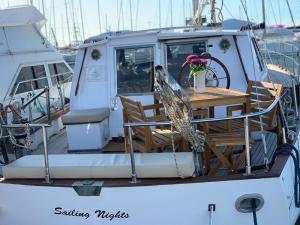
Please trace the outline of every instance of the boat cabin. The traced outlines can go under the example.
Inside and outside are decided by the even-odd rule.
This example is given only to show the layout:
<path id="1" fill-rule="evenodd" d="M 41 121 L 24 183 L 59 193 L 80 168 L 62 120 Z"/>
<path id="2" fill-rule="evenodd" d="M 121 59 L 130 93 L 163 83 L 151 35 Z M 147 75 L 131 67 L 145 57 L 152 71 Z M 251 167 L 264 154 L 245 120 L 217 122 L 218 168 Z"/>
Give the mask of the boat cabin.
<path id="1" fill-rule="evenodd" d="M 50 98 L 52 108 L 61 108 L 62 96 L 64 102 L 69 97 L 71 82 L 72 70 L 69 65 L 65 62 L 62 56 L 42 34 L 41 30 L 46 22 L 45 18 L 34 6 L 19 6 L 0 10 L 0 65 L 1 69 L 0 96 L 0 101 L 4 106 L 13 105 L 24 117 L 28 118 L 28 108 L 26 113 L 22 110 L 18 110 L 22 107 L 24 103 L 46 87 L 50 88 Z M 36 107 L 32 107 L 32 118 L 38 118 L 45 114 L 46 110 L 45 105 L 45 101 L 41 97 Z"/>
<path id="2" fill-rule="evenodd" d="M 161 65 L 185 88 L 190 87 L 194 80 L 190 78 L 188 66 L 183 66 L 187 57 L 192 54 L 200 55 L 205 53 L 215 60 L 209 60 L 209 66 L 211 70 L 206 80 L 208 86 L 216 86 L 239 91 L 246 91 L 248 80 L 262 80 L 266 75 L 267 70 L 263 61 L 255 40 L 248 31 L 224 30 L 197 30 L 193 28 L 184 29 L 143 31 L 139 32 L 122 32 L 108 33 L 88 39 L 79 49 L 77 57 L 71 92 L 71 113 L 80 114 L 86 114 L 89 110 L 92 116 L 92 111 L 104 109 L 107 113 L 105 121 L 105 130 L 103 139 L 109 140 L 119 137 L 123 137 L 123 115 L 121 102 L 119 96 L 125 96 L 139 101 L 143 104 L 152 104 L 154 100 L 153 96 L 154 78 L 154 69 L 155 65 Z M 84 148 L 67 125 L 69 144 Z M 216 114 L 225 116 L 224 111 L 216 109 Z M 99 146 L 86 146 L 87 149 L 100 147 Z M 74 123 L 81 124 L 77 116 Z M 83 118 L 82 123 L 86 123 Z"/>

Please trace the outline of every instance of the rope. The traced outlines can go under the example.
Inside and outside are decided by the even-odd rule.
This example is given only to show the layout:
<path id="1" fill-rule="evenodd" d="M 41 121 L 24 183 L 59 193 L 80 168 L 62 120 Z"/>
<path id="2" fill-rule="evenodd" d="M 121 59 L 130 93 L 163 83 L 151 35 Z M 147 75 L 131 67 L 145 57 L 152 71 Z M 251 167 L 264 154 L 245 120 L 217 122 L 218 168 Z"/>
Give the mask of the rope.
<path id="1" fill-rule="evenodd" d="M 175 144 L 173 132 L 173 126 L 171 122 L 171 130 L 172 136 L 171 134 L 172 149 L 174 151 L 172 151 L 175 164 L 176 168 L 177 175 L 182 179 L 186 178 L 182 175 L 182 174 L 179 168 L 179 167 L 176 155 L 175 148 Z"/>
<path id="2" fill-rule="evenodd" d="M 178 132 L 190 143 L 195 155 L 204 151 L 205 133 L 201 131 L 197 131 L 191 123 L 190 119 L 191 112 L 191 108 L 188 104 L 184 102 L 182 96 L 174 90 L 172 88 L 166 80 L 167 80 L 166 75 L 163 70 L 161 66 L 156 66 L 156 73 L 154 89 L 156 94 L 158 94 L 160 102 L 164 105 L 166 115 L 169 117 L 172 123 L 171 129 L 173 130 L 173 125 L 177 132 Z M 200 154 L 199 157 L 196 157 L 196 173 L 200 175 L 202 172 L 202 160 Z M 176 157 L 174 157 L 176 168 L 179 172 L 179 170 Z M 172 145 L 174 154 L 175 150 L 174 141 L 172 135 Z M 168 82 L 172 79 L 169 75 L 168 77 Z M 175 80 L 171 81 L 179 85 Z"/>

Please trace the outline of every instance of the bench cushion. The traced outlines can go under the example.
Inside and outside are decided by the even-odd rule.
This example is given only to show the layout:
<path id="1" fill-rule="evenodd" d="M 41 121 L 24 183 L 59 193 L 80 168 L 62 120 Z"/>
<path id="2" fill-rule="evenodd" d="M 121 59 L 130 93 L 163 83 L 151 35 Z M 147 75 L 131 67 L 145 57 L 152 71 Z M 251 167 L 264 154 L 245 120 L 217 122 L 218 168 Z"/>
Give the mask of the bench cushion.
<path id="1" fill-rule="evenodd" d="M 109 117 L 110 111 L 108 108 L 99 108 L 95 109 L 75 110 L 71 111 L 62 117 L 62 121 L 64 125 L 75 124 L 95 123 L 97 123 L 103 121 L 104 119 Z"/>
<path id="2" fill-rule="evenodd" d="M 85 154 L 49 155 L 50 175 L 51 178 L 60 179 L 67 179 L 112 178 L 131 178 L 131 172 L 130 155 L 128 154 L 118 153 L 120 154 Z M 177 164 L 180 172 L 177 171 L 173 153 L 135 153 L 135 159 L 137 175 L 140 178 L 169 178 L 182 176 L 187 177 L 193 176 L 195 170 L 192 152 L 187 152 L 183 153 L 176 153 Z M 29 155 L 18 159 L 15 161 L 3 167 L 3 177 L 7 179 L 42 179 L 45 177 L 44 160 L 43 155 Z"/>

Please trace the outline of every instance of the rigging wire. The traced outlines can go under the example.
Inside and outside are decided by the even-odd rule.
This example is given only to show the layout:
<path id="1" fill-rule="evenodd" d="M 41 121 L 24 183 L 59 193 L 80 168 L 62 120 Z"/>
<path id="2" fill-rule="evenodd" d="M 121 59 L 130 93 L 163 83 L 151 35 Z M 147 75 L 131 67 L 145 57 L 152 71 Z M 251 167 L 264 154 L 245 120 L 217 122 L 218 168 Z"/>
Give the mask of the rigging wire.
<path id="1" fill-rule="evenodd" d="M 262 118 L 263 117 L 259 116 L 260 127 L 261 133 L 261 137 L 263 142 L 264 152 L 264 162 L 267 169 L 268 169 L 268 163 L 267 150 L 263 124 Z M 251 32 L 253 32 L 251 25 L 249 31 L 248 29 L 248 34 L 250 41 L 250 46 L 252 61 L 253 72 L 255 81 L 256 88 L 255 86 L 256 92 L 257 93 L 258 93 L 257 86 L 257 79 L 254 62 L 253 47 L 252 49 L 253 44 L 253 40 L 250 35 L 251 35 Z M 246 3 L 247 2 L 243 2 L 243 0 L 240 0 L 241 3 L 243 8 L 246 15 L 247 21 L 250 26 L 250 20 L 248 14 Z M 261 109 L 260 104 L 260 102 L 258 98 L 258 95 L 256 95 L 256 100 L 257 106 L 259 110 Z M 272 82 L 274 90 L 275 90 L 275 86 L 273 82 Z"/>

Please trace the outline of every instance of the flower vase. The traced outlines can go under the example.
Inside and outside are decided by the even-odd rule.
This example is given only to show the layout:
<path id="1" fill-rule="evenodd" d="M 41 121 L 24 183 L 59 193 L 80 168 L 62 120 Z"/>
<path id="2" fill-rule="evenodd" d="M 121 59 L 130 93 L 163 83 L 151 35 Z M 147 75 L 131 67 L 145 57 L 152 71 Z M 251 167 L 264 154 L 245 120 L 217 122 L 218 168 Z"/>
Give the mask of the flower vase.
<path id="1" fill-rule="evenodd" d="M 194 89 L 196 93 L 200 93 L 205 92 L 206 85 L 205 82 L 205 72 L 207 71 L 201 71 L 195 76 L 194 77 Z"/>

